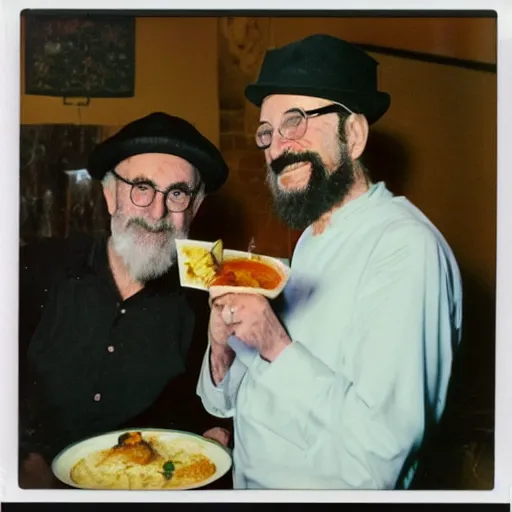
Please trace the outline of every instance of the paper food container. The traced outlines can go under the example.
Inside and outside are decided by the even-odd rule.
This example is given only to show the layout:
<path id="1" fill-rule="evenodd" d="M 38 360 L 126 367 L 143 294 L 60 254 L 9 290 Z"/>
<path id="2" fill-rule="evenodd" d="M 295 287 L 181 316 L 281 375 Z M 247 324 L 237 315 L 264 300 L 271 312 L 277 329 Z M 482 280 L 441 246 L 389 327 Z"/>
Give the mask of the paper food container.
<path id="1" fill-rule="evenodd" d="M 180 281 L 182 286 L 207 291 L 218 296 L 227 293 L 250 293 L 259 294 L 271 299 L 277 297 L 283 290 L 289 278 L 290 268 L 283 263 L 280 259 L 252 253 L 227 249 L 223 249 L 223 260 L 220 272 L 212 279 L 215 274 L 215 268 L 212 264 L 212 260 L 208 256 L 215 242 L 178 239 L 176 242 Z M 250 286 L 237 285 L 215 284 L 215 279 L 222 278 L 223 272 L 232 270 L 237 264 L 239 268 L 247 267 L 241 273 L 249 273 L 255 279 Z M 254 284 L 258 282 L 258 269 L 263 270 L 262 266 L 257 264 L 262 264 L 268 268 L 268 275 L 273 277 L 265 287 L 259 287 Z M 238 276 L 242 274 L 236 271 L 230 275 Z M 271 280 L 275 285 L 268 287 Z M 256 272 L 251 273 L 252 268 L 256 268 Z M 241 277 L 240 282 L 245 281 Z"/>

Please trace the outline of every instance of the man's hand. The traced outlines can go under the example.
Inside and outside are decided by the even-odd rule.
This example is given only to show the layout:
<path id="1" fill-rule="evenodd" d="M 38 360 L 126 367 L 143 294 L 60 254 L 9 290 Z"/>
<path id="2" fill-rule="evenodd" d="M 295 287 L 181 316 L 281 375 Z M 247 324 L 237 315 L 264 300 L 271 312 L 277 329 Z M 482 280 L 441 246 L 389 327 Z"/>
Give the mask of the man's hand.
<path id="1" fill-rule="evenodd" d="M 211 303 L 211 309 L 208 330 L 209 338 L 212 345 L 215 345 L 217 349 L 229 349 L 227 342 L 229 336 L 233 335 L 234 331 L 233 326 L 226 322 L 225 317 L 226 313 L 224 310 L 224 303 L 221 299 L 225 296 L 218 298 L 212 298 Z"/>
<path id="2" fill-rule="evenodd" d="M 208 329 L 211 350 L 210 359 L 211 375 L 212 379 L 217 386 L 221 383 L 229 369 L 235 357 L 234 352 L 227 343 L 229 336 L 233 334 L 233 327 L 225 322 L 223 318 L 223 304 L 218 303 L 214 296 L 212 296 L 210 317 Z"/>
<path id="3" fill-rule="evenodd" d="M 274 361 L 285 348 L 292 343 L 290 338 L 274 313 L 267 299 L 259 294 L 244 294 L 232 293 L 221 296 L 215 300 L 215 308 L 222 308 L 221 315 L 229 333 L 233 334 L 245 344 L 258 350 L 261 356 L 270 362 Z"/>
<path id="4" fill-rule="evenodd" d="M 217 442 L 226 447 L 228 446 L 231 435 L 229 431 L 223 428 L 219 427 L 215 427 L 206 431 L 203 435 L 203 437 L 211 439 Z"/>

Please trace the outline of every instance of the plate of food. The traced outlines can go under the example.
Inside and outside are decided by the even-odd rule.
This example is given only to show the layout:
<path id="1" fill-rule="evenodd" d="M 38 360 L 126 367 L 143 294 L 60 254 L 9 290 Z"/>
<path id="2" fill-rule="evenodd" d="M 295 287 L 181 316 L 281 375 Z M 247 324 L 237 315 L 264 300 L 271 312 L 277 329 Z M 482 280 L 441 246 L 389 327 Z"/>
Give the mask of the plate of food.
<path id="1" fill-rule="evenodd" d="M 195 434 L 174 430 L 152 429 L 134 429 L 107 433 L 78 442 L 68 447 L 56 456 L 52 464 L 52 471 L 59 480 L 70 486 L 82 489 L 95 490 L 185 490 L 203 487 L 219 479 L 229 471 L 232 463 L 230 451 L 218 443 Z"/>
<path id="2" fill-rule="evenodd" d="M 289 278 L 290 269 L 278 258 L 241 251 L 224 249 L 222 240 L 212 242 L 178 239 L 176 241 L 180 280 L 182 286 L 204 290 L 215 291 L 216 295 L 232 292 L 245 293 L 257 293 L 272 299 L 278 296 L 284 288 Z"/>

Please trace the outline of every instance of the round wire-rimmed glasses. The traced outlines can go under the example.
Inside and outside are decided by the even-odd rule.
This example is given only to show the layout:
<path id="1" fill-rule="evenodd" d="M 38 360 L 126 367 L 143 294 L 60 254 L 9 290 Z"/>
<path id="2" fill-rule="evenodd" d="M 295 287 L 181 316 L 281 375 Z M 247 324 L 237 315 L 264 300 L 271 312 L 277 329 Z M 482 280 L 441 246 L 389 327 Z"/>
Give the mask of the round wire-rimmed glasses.
<path id="1" fill-rule="evenodd" d="M 151 180 L 141 180 L 131 181 L 121 176 L 113 170 L 110 170 L 114 177 L 124 183 L 131 186 L 130 195 L 130 199 L 135 206 L 142 207 L 149 207 L 153 202 L 157 192 L 163 194 L 166 206 L 169 211 L 175 213 L 180 213 L 186 211 L 192 202 L 192 200 L 197 194 L 200 188 L 200 183 L 196 188 L 191 189 L 184 183 L 177 183 L 173 184 L 165 190 L 159 190 Z"/>
<path id="2" fill-rule="evenodd" d="M 279 134 L 286 139 L 291 140 L 298 140 L 302 138 L 306 132 L 308 127 L 308 119 L 332 113 L 346 113 L 353 114 L 351 110 L 342 104 L 334 103 L 320 108 L 309 110 L 304 110 L 298 107 L 293 108 L 288 110 L 283 114 L 280 125 L 278 129 Z M 270 123 L 265 122 L 260 125 L 257 130 L 255 135 L 256 145 L 261 149 L 266 149 L 271 146 L 274 129 Z"/>

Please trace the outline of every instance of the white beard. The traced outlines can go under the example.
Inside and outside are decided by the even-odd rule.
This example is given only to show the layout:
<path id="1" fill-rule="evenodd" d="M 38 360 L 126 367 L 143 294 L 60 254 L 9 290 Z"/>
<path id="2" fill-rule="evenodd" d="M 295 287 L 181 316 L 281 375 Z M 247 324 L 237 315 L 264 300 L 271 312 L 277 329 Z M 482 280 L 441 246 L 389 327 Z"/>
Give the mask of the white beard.
<path id="1" fill-rule="evenodd" d="M 133 279 L 139 282 L 144 283 L 162 276 L 169 270 L 176 261 L 176 248 L 175 239 L 180 238 L 187 238 L 188 233 L 184 231 L 178 231 L 168 222 L 162 221 L 152 224 L 141 218 L 128 217 L 116 212 L 111 218 L 111 227 L 113 248 L 123 261 Z M 148 227 L 155 229 L 169 228 L 154 234 Z"/>

